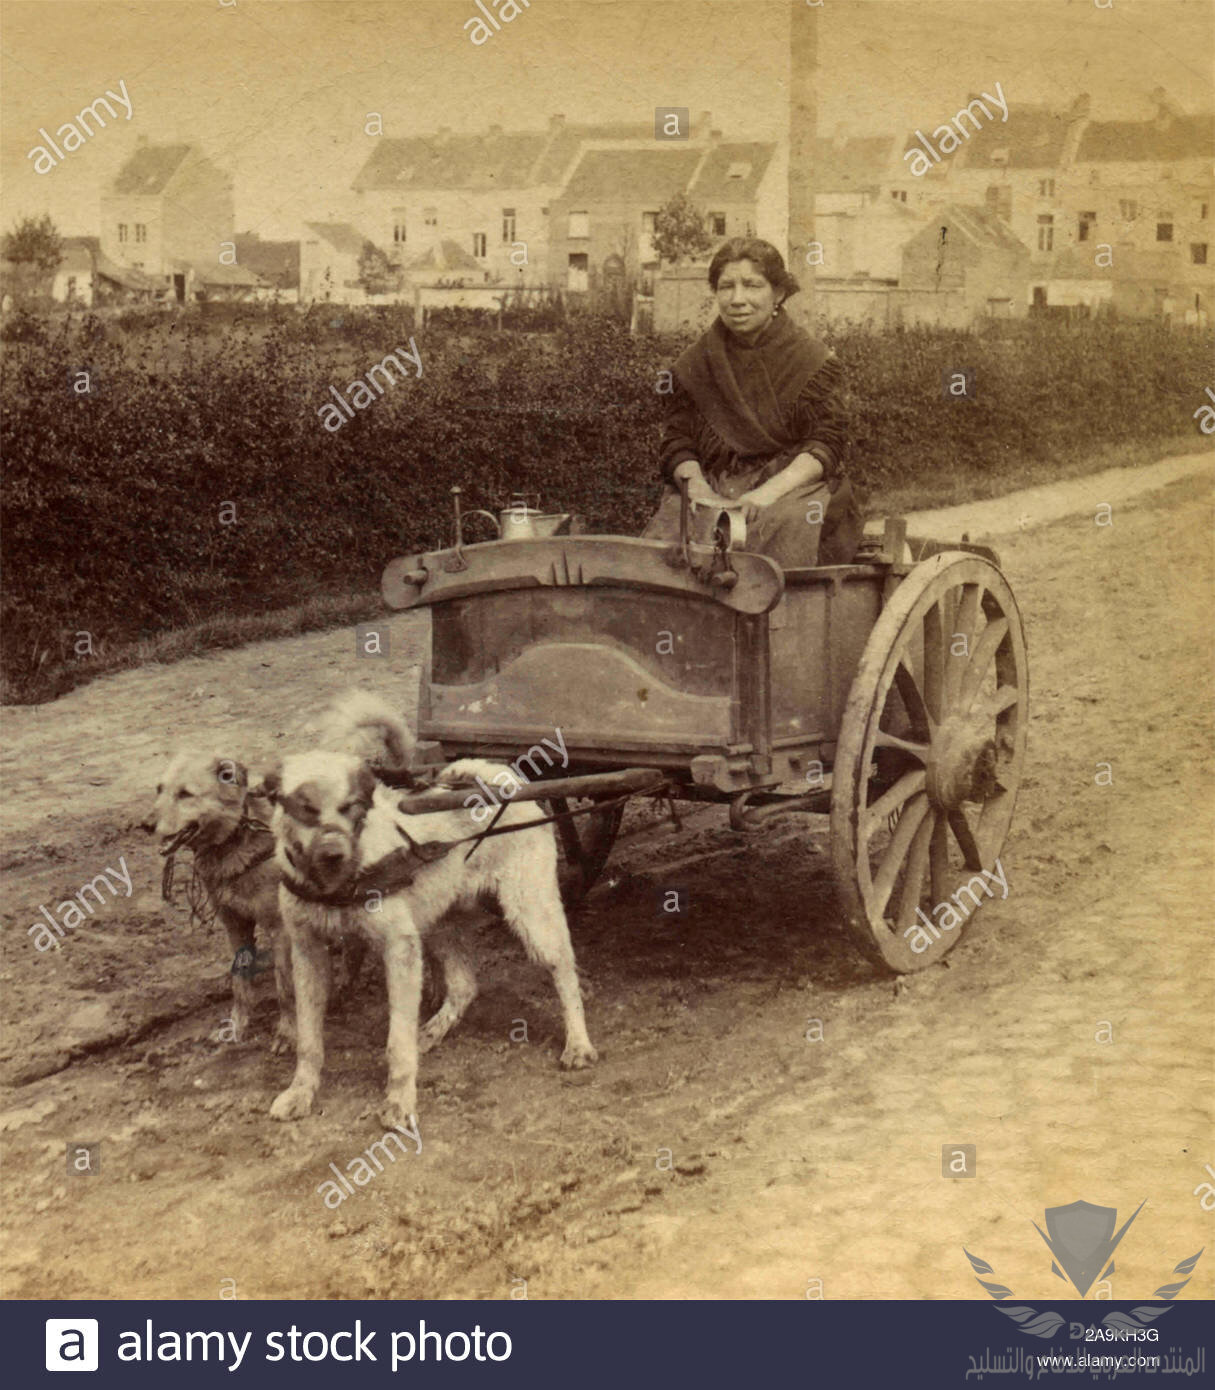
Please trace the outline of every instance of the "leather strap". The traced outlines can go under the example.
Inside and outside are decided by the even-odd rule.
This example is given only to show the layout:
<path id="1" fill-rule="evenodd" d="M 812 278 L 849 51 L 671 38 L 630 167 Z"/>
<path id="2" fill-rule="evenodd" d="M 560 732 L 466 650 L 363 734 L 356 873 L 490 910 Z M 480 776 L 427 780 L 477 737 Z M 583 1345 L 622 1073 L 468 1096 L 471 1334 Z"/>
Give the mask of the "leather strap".
<path id="1" fill-rule="evenodd" d="M 333 908 L 364 906 L 368 893 L 375 892 L 386 895 L 412 884 L 419 870 L 445 856 L 458 842 L 437 842 L 418 843 L 407 836 L 408 842 L 357 875 L 346 889 L 323 893 L 304 880 L 284 875 L 283 884 L 292 895 L 306 902 Z"/>

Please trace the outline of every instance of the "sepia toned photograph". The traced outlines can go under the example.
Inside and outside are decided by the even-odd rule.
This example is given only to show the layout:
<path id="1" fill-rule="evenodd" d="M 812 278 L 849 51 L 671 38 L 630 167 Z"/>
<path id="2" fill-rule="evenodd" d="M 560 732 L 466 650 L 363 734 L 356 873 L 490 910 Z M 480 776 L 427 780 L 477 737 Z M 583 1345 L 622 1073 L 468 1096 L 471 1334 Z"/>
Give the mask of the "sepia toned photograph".
<path id="1" fill-rule="evenodd" d="M 5 1182 L 0 1290 L 5 1300 L 977 1301 L 990 1317 L 989 1346 L 957 1344 L 951 1376 L 1096 1350 L 1153 1373 L 1203 1374 L 1205 1352 L 1168 1335 L 1170 1305 L 1212 1297 L 1215 1164 L 1212 484 L 1215 480 L 1215 8 L 1204 0 L 2 0 L 0 375 L 3 525 L 0 1136 Z M 1134 1346 L 1086 1348 L 1050 1301 L 1088 1302 L 1070 1326 L 1105 1323 Z M 122 1361 L 190 1360 L 156 1345 L 153 1312 Z"/>

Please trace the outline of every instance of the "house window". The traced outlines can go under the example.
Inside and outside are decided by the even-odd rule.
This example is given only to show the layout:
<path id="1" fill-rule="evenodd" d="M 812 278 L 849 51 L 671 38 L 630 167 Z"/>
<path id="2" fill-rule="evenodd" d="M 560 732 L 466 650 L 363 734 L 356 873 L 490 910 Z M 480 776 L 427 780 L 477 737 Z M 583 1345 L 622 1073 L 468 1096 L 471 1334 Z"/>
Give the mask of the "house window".
<path id="1" fill-rule="evenodd" d="M 751 164 L 748 162 L 732 162 L 728 167 L 726 176 L 728 180 L 742 180 L 749 176 L 751 169 Z"/>
<path id="2" fill-rule="evenodd" d="M 710 213 L 710 228 L 712 236 L 723 237 L 726 235 L 726 215 L 723 213 Z"/>
<path id="3" fill-rule="evenodd" d="M 146 224 L 135 224 L 134 228 L 135 232 L 135 242 L 138 244 L 146 243 L 147 239 L 147 229 Z"/>
<path id="4" fill-rule="evenodd" d="M 118 239 L 119 243 L 126 243 L 128 239 L 128 225 L 124 223 L 119 223 L 117 228 L 118 234 Z"/>
<path id="5" fill-rule="evenodd" d="M 1096 211 L 1080 212 L 1077 234 L 1077 239 L 1082 242 L 1089 239 L 1090 229 L 1096 224 Z"/>
<path id="6" fill-rule="evenodd" d="M 516 210 L 512 208 L 503 208 L 502 213 L 502 243 L 513 243 L 516 239 Z"/>
<path id="7" fill-rule="evenodd" d="M 905 204 L 907 200 L 907 193 L 905 190 L 891 189 L 891 198 Z"/>
<path id="8" fill-rule="evenodd" d="M 1038 235 L 1038 251 L 1043 252 L 1049 252 L 1053 250 L 1053 243 L 1054 219 L 1052 215 L 1039 215 L 1037 219 Z"/>
<path id="9" fill-rule="evenodd" d="M 394 244 L 400 245 L 406 243 L 407 237 L 406 208 L 397 208 L 392 211 L 393 224 L 392 229 L 392 240 Z"/>
<path id="10" fill-rule="evenodd" d="M 1119 215 L 1122 220 L 1129 221 L 1135 220 L 1138 215 L 1138 203 L 1134 200 L 1119 200 Z"/>
<path id="11" fill-rule="evenodd" d="M 472 234 L 473 252 L 474 257 L 481 259 L 485 258 L 487 254 L 487 235 L 483 232 L 477 232 Z"/>
<path id="12" fill-rule="evenodd" d="M 437 226 L 438 222 L 437 209 L 433 207 L 428 207 L 424 209 L 423 216 L 424 225 L 429 226 Z"/>
<path id="13" fill-rule="evenodd" d="M 567 289 L 572 292 L 584 292 L 588 290 L 588 255 L 584 253 L 571 253 L 568 257 L 568 270 Z"/>
<path id="14" fill-rule="evenodd" d="M 656 227 L 656 211 L 643 211 L 642 216 L 642 231 L 644 236 L 649 237 L 653 237 Z"/>
<path id="15" fill-rule="evenodd" d="M 1172 242 L 1174 227 L 1171 214 L 1164 214 L 1162 215 L 1166 220 L 1161 220 L 1156 223 L 1156 242 Z"/>
<path id="16" fill-rule="evenodd" d="M 568 239 L 580 239 L 589 237 L 589 213 L 585 211 L 570 211 L 568 218 Z"/>
<path id="17" fill-rule="evenodd" d="M 1206 265 L 1208 261 L 1207 257 L 1208 243 L 1193 243 L 1190 245 L 1191 263 L 1197 265 Z"/>
<path id="18" fill-rule="evenodd" d="M 1038 193 L 1039 197 L 1050 198 L 1054 198 L 1055 182 L 1053 178 L 1047 178 L 1038 180 Z"/>
<path id="19" fill-rule="evenodd" d="M 1199 205 L 1198 220 L 1206 220 L 1208 216 L 1209 205 L 1204 202 Z"/>

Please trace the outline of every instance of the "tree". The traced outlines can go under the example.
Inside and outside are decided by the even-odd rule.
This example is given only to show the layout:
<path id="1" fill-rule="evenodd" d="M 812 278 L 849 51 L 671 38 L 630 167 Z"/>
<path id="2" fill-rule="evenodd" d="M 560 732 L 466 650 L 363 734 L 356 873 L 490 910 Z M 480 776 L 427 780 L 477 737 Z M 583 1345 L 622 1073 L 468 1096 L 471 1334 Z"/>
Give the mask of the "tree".
<path id="1" fill-rule="evenodd" d="M 11 231 L 3 236 L 3 256 L 16 265 L 26 265 L 43 276 L 51 275 L 62 261 L 62 241 L 49 216 L 45 214 L 39 219 L 25 218 Z"/>
<path id="2" fill-rule="evenodd" d="M 381 294 L 397 288 L 399 284 L 399 276 L 385 253 L 368 240 L 365 240 L 358 261 L 358 282 L 368 294 Z"/>
<path id="3" fill-rule="evenodd" d="M 676 264 L 685 258 L 694 258 L 709 250 L 714 245 L 714 239 L 706 229 L 705 216 L 684 193 L 680 192 L 673 197 L 656 213 L 652 242 L 660 260 Z"/>

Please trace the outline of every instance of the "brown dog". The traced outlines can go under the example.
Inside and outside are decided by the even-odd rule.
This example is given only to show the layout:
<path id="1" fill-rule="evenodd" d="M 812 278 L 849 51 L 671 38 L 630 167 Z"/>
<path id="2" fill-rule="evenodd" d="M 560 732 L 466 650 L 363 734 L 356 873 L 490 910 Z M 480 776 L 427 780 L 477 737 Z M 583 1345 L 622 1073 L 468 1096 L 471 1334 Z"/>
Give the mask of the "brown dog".
<path id="1" fill-rule="evenodd" d="M 266 826 L 271 808 L 265 800 L 249 792 L 247 770 L 236 760 L 184 753 L 172 758 L 159 785 L 154 810 L 142 827 L 160 838 L 163 845 L 192 850 L 195 879 L 202 889 L 206 904 L 194 904 L 206 918 L 213 916 L 224 927 L 233 956 L 233 1041 L 244 1040 L 253 1002 L 258 929 L 273 946 L 280 1013 L 272 1050 L 281 1052 L 294 1045 L 289 946 L 281 925 L 278 903 L 280 871 L 273 857 L 275 841 Z"/>

